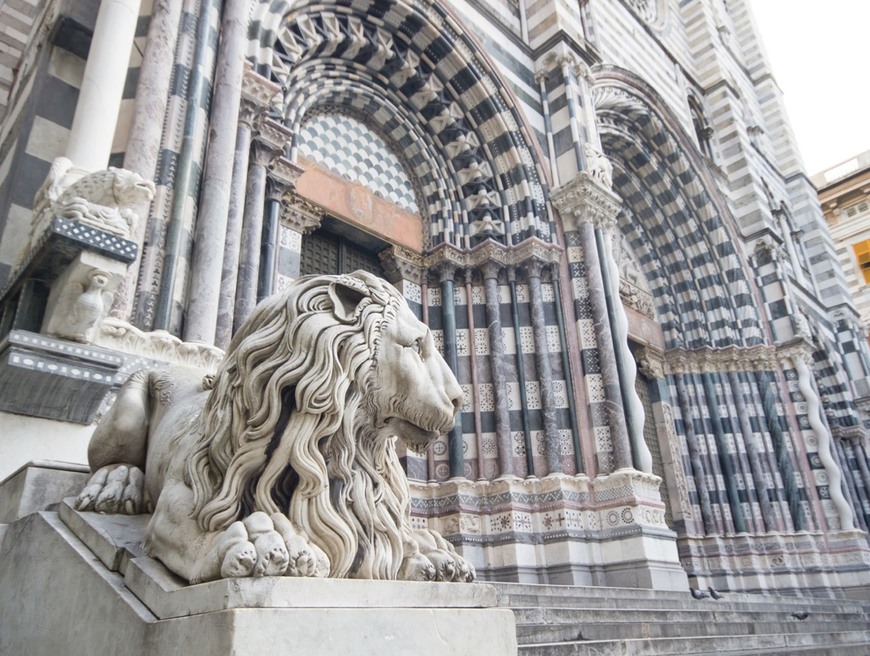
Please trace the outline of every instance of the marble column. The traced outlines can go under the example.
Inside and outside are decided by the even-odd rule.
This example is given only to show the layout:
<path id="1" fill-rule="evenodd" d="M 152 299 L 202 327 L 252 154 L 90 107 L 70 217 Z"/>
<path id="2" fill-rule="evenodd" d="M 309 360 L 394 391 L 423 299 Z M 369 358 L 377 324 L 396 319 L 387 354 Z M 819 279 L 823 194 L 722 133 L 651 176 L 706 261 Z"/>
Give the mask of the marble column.
<path id="1" fill-rule="evenodd" d="M 126 147 L 123 167 L 140 175 L 147 180 L 153 180 L 156 173 L 166 111 L 182 5 L 178 0 L 154 0 L 152 7 L 146 44 L 139 73 L 132 117 Z M 137 258 L 130 266 L 114 297 L 111 316 L 125 320 L 130 319 L 140 268 L 150 202 L 143 202 L 132 209 L 138 218 L 132 238 L 139 247 Z"/>
<path id="2" fill-rule="evenodd" d="M 278 256 L 280 234 L 280 219 L 285 209 L 285 196 L 295 184 L 295 175 L 292 182 L 279 173 L 286 170 L 293 171 L 288 167 L 293 166 L 286 158 L 279 158 L 273 164 L 267 180 L 266 202 L 260 253 L 261 260 L 258 281 L 257 298 L 258 302 L 276 291 L 277 260 Z"/>
<path id="3" fill-rule="evenodd" d="M 596 243 L 599 249 L 605 288 L 605 298 L 608 304 L 608 316 L 610 320 L 619 379 L 626 415 L 627 426 L 634 464 L 638 470 L 652 474 L 652 457 L 643 435 L 645 414 L 643 406 L 636 389 L 637 365 L 628 347 L 628 320 L 619 293 L 619 269 L 613 253 L 613 235 L 617 230 L 614 214 L 613 220 L 602 222 L 596 229 Z"/>
<path id="4" fill-rule="evenodd" d="M 451 370 L 456 374 L 458 367 L 456 337 L 456 323 L 454 297 L 454 280 L 455 268 L 450 265 L 441 265 L 438 272 L 441 290 L 442 326 L 444 350 L 444 358 Z M 461 416 L 458 415 L 456 424 L 448 436 L 448 449 L 450 478 L 464 478 L 463 432 L 461 422 Z"/>
<path id="5" fill-rule="evenodd" d="M 236 131 L 240 106 L 245 48 L 247 44 L 247 25 L 250 9 L 248 0 L 226 0 L 223 9 L 210 116 L 208 149 L 204 165 L 199 208 L 194 234 L 194 245 L 191 263 L 187 308 L 184 330 L 184 340 L 214 343 L 216 332 L 226 231 L 236 140 Z"/>
<path id="6" fill-rule="evenodd" d="M 720 414 L 718 396 L 716 392 L 713 372 L 707 371 L 701 374 L 702 383 L 706 399 L 717 452 L 726 490 L 727 498 L 735 532 L 740 533 L 747 533 L 743 510 L 738 494 L 736 477 L 732 460 L 732 455 L 729 451 Z"/>
<path id="7" fill-rule="evenodd" d="M 65 155 L 71 160 L 75 171 L 80 175 L 107 168 L 129 65 L 129 59 L 139 16 L 140 0 L 102 0 L 94 29 Z"/>
<path id="8" fill-rule="evenodd" d="M 811 429 L 817 441 L 818 453 L 828 478 L 830 498 L 839 520 L 841 530 L 850 530 L 855 528 L 853 515 L 851 507 L 843 494 L 841 486 L 842 474 L 832 451 L 832 437 L 823 419 L 821 400 L 815 388 L 812 374 L 808 363 L 811 359 L 809 351 L 791 356 L 798 376 L 798 386 L 807 403 L 807 414 Z"/>
<path id="9" fill-rule="evenodd" d="M 244 211 L 233 317 L 233 332 L 237 331 L 256 306 L 259 275 L 261 244 L 266 195 L 267 167 L 277 153 L 271 145 L 255 140 L 252 144 L 245 194 Z"/>
<path id="10" fill-rule="evenodd" d="M 703 526 L 706 534 L 713 534 L 716 528 L 703 464 L 697 435 L 694 428 L 694 418 L 692 413 L 690 399 L 682 373 L 676 373 L 673 377 L 677 392 L 677 399 L 683 422 L 684 431 L 692 469 L 693 478 L 700 505 Z"/>
<path id="11" fill-rule="evenodd" d="M 761 520 L 766 531 L 776 530 L 776 514 L 770 500 L 761 462 L 760 450 L 749 420 L 749 413 L 745 401 L 742 387 L 737 371 L 732 370 L 728 371 L 728 378 L 734 400 L 741 432 L 746 450 L 750 468 L 753 485 L 755 489 L 762 515 Z"/>
<path id="12" fill-rule="evenodd" d="M 548 473 L 564 473 L 556 412 L 555 396 L 546 330 L 546 324 L 541 284 L 541 274 L 543 266 L 542 262 L 532 261 L 526 265 L 529 289 L 531 320 L 535 345 L 535 360 L 540 386 L 541 406 L 547 455 Z"/>
<path id="13" fill-rule="evenodd" d="M 226 348 L 233 333 L 233 320 L 241 244 L 248 170 L 255 123 L 266 119 L 262 118 L 281 89 L 279 85 L 254 72 L 250 67 L 246 67 L 242 80 L 241 99 L 237 129 L 232 181 L 227 220 L 227 227 L 223 261 L 215 344 L 221 348 Z"/>
<path id="14" fill-rule="evenodd" d="M 531 432 L 526 382 L 525 362 L 522 347 L 522 339 L 518 306 L 516 275 L 516 268 L 510 267 L 507 272 L 510 292 L 512 321 L 514 334 L 516 361 L 517 383 L 521 407 L 521 421 L 523 432 L 525 456 L 526 476 L 530 478 L 535 476 L 534 455 Z"/>
<path id="15" fill-rule="evenodd" d="M 475 346 L 475 323 L 473 307 L 473 273 L 469 268 L 465 273 L 465 287 L 467 302 L 466 306 L 469 341 L 469 355 L 471 375 L 471 398 L 466 400 L 473 410 L 477 455 L 477 481 L 486 480 L 484 450 L 483 444 L 479 398 L 479 389 L 477 353 Z"/>
<path id="16" fill-rule="evenodd" d="M 242 102 L 237 130 L 233 174 L 228 212 L 226 238 L 222 270 L 215 343 L 219 348 L 226 349 L 231 339 L 233 332 L 234 301 L 236 295 L 247 179 L 252 138 L 252 126 L 256 111 L 253 104 Z"/>
<path id="17" fill-rule="evenodd" d="M 608 313 L 602 270 L 595 238 L 595 230 L 591 222 L 583 221 L 578 227 L 588 280 L 588 286 L 592 317 L 595 325 L 599 349 L 599 360 L 604 388 L 606 409 L 614 455 L 614 464 L 616 469 L 633 467 L 628 429 L 619 378 L 617 358 L 613 346 L 613 339 Z"/>
<path id="18" fill-rule="evenodd" d="M 513 448 L 511 439 L 509 410 L 506 386 L 506 377 L 504 361 L 504 344 L 502 332 L 499 286 L 498 281 L 499 265 L 493 262 L 487 262 L 481 267 L 484 283 L 485 304 L 490 350 L 490 363 L 495 411 L 496 436 L 500 477 L 516 477 L 516 471 L 513 460 Z"/>
<path id="19" fill-rule="evenodd" d="M 786 435 L 783 430 L 777 408 L 777 400 L 771 388 L 774 379 L 773 374 L 767 371 L 757 371 L 755 375 L 757 384 L 760 389 L 763 413 L 772 442 L 777 466 L 785 489 L 786 499 L 794 531 L 800 531 L 805 529 L 806 523 L 801 503 L 800 494 L 796 479 L 796 472 L 791 457 Z"/>

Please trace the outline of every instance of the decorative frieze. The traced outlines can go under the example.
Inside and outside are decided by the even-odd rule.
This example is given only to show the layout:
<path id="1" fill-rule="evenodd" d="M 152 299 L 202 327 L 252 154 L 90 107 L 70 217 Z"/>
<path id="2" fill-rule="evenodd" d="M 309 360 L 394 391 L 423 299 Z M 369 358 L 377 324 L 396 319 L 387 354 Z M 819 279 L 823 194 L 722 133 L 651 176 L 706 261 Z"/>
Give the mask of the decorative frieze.
<path id="1" fill-rule="evenodd" d="M 675 349 L 666 352 L 664 366 L 668 374 L 679 374 L 752 371 L 759 370 L 771 371 L 777 369 L 778 353 L 776 349 L 763 345 L 758 345 L 750 348 L 728 347 L 717 349 L 704 348 L 691 351 Z"/>

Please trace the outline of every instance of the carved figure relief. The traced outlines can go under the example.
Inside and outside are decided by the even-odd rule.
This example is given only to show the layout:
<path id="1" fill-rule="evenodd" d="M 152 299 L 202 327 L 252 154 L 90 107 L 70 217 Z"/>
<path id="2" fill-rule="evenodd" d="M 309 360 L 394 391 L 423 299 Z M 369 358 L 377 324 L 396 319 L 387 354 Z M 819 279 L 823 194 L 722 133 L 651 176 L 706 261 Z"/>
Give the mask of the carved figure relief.
<path id="1" fill-rule="evenodd" d="M 94 341 L 99 323 L 112 303 L 112 293 L 106 290 L 110 280 L 110 274 L 97 268 L 89 273 L 87 285 L 77 282 L 70 283 L 59 298 L 57 310 L 53 314 L 47 330 L 50 335 L 79 342 L 90 343 Z"/>
<path id="2" fill-rule="evenodd" d="M 612 189 L 612 179 L 613 169 L 612 164 L 608 158 L 599 150 L 589 143 L 584 143 L 584 153 L 586 158 L 587 170 L 590 176 L 608 189 Z"/>
<path id="3" fill-rule="evenodd" d="M 319 576 L 382 579 L 472 581 L 474 570 L 438 533 L 411 529 L 409 486 L 395 451 L 396 436 L 418 450 L 451 429 L 463 396 L 459 384 L 436 349 L 430 330 L 417 320 L 398 291 L 386 282 L 362 271 L 351 275 L 304 277 L 261 304 L 239 330 L 215 376 L 204 378 L 202 370 L 180 367 L 141 371 L 130 378 L 91 440 L 88 457 L 94 474 L 76 502 L 79 510 L 134 514 L 154 509 L 146 534 L 146 551 L 190 582 L 242 576 Z"/>

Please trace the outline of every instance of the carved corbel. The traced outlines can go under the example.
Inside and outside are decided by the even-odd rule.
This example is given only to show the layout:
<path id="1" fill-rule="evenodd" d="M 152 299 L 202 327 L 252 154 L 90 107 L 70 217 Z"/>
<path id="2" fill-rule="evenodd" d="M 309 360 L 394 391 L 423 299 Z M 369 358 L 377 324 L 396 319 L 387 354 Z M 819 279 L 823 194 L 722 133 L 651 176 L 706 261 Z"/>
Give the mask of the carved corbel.
<path id="1" fill-rule="evenodd" d="M 636 351 L 636 358 L 639 371 L 646 377 L 650 379 L 665 379 L 665 357 L 664 352 L 648 346 Z"/>

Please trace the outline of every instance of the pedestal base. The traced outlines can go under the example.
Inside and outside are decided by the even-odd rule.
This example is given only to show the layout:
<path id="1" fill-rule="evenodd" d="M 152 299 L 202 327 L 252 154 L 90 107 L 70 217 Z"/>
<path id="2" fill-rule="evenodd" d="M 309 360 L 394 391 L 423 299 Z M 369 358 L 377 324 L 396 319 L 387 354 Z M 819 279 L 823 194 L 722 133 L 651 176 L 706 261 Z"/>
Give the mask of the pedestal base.
<path id="1" fill-rule="evenodd" d="M 221 580 L 190 587 L 141 552 L 141 534 L 149 517 L 105 516 L 74 511 L 66 500 L 57 513 L 39 512 L 9 525 L 0 548 L 0 614 L 5 628 L 0 633 L 0 653 L 21 654 L 63 653 L 71 656 L 110 653 L 122 656 L 180 653 L 190 656 L 241 655 L 271 653 L 334 655 L 361 654 L 470 655 L 482 653 L 517 654 L 514 618 L 510 610 L 497 608 L 494 588 L 484 584 L 434 584 L 404 582 L 275 578 Z"/>

